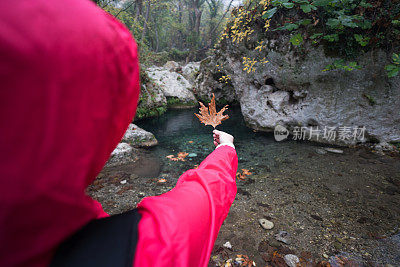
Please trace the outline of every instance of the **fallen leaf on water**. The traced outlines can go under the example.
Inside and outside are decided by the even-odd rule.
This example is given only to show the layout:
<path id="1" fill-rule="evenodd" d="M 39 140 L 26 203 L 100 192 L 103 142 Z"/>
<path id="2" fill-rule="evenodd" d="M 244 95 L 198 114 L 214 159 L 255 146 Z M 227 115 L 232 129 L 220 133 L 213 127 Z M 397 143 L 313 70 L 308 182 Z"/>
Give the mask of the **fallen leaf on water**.
<path id="1" fill-rule="evenodd" d="M 210 103 L 208 104 L 208 108 L 201 102 L 199 102 L 200 106 L 199 111 L 200 114 L 194 114 L 199 118 L 200 122 L 206 125 L 210 125 L 214 127 L 214 128 L 218 125 L 223 121 L 229 118 L 229 116 L 227 115 L 223 115 L 223 112 L 227 109 L 228 105 L 224 106 L 219 112 L 216 111 L 215 100 L 215 96 L 216 95 L 212 94 L 212 98 Z"/>
<path id="2" fill-rule="evenodd" d="M 186 157 L 187 155 L 188 157 L 188 153 L 184 152 L 179 152 L 178 154 L 178 158 L 182 160 L 183 162 Z"/>
<path id="3" fill-rule="evenodd" d="M 246 175 L 250 175 L 253 173 L 251 172 L 247 169 L 240 169 L 242 170 L 242 174 L 248 176 Z"/>
<path id="4" fill-rule="evenodd" d="M 236 179 L 243 181 L 246 180 L 247 176 L 248 176 L 252 174 L 252 172 L 251 172 L 247 169 L 241 169 L 241 172 L 238 172 L 236 175 Z"/>
<path id="5" fill-rule="evenodd" d="M 169 155 L 165 157 L 173 161 L 186 161 L 185 159 L 187 155 L 188 157 L 188 153 L 184 152 L 179 152 L 176 158 L 174 155 Z"/>

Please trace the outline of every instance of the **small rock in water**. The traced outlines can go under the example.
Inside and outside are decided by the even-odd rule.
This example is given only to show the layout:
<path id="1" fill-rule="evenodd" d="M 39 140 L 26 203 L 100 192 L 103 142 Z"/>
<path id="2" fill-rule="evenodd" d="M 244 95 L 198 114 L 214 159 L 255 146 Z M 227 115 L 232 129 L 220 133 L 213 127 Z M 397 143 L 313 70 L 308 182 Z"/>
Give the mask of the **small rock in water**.
<path id="1" fill-rule="evenodd" d="M 195 153 L 189 153 L 187 157 L 191 158 L 196 157 L 197 157 L 197 154 Z"/>
<path id="2" fill-rule="evenodd" d="M 227 242 L 223 244 L 223 247 L 230 249 L 232 249 L 232 246 L 230 242 L 228 240 Z"/>
<path id="3" fill-rule="evenodd" d="M 127 182 L 127 180 L 123 180 L 119 183 L 124 184 L 128 183 Z"/>
<path id="4" fill-rule="evenodd" d="M 339 154 L 343 154 L 343 150 L 339 149 L 331 148 L 325 148 L 326 151 L 333 153 Z"/>
<path id="5" fill-rule="evenodd" d="M 277 240 L 286 244 L 290 244 L 291 242 L 290 238 L 290 234 L 288 232 L 284 231 L 279 231 L 279 233 L 275 235 L 276 240 Z"/>
<path id="6" fill-rule="evenodd" d="M 288 254 L 284 256 L 284 259 L 286 263 L 289 267 L 296 267 L 297 265 L 300 261 L 298 257 L 296 255 L 292 254 Z"/>
<path id="7" fill-rule="evenodd" d="M 145 193 L 143 192 L 139 192 L 138 195 L 140 197 L 144 197 L 145 195 Z"/>
<path id="8" fill-rule="evenodd" d="M 268 220 L 261 218 L 263 219 L 259 219 L 259 222 L 260 224 L 264 229 L 269 230 L 273 228 L 274 227 L 274 223 Z"/>
<path id="9" fill-rule="evenodd" d="M 318 148 L 314 151 L 318 154 L 323 155 L 327 153 L 327 151 L 323 149 L 319 148 Z"/>

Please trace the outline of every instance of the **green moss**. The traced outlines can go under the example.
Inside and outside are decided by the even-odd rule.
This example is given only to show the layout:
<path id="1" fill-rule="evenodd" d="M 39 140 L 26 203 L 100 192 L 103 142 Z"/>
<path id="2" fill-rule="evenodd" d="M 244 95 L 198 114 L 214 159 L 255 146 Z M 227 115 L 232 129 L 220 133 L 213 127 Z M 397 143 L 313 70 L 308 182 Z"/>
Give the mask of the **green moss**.
<path id="1" fill-rule="evenodd" d="M 167 106 L 173 108 L 179 108 L 192 107 L 197 105 L 198 104 L 194 101 L 183 101 L 176 97 L 167 97 Z"/>
<path id="2" fill-rule="evenodd" d="M 138 107 L 136 113 L 135 119 L 138 120 L 146 118 L 159 116 L 165 113 L 167 109 L 166 106 L 159 106 L 161 107 L 152 108 L 142 107 Z"/>

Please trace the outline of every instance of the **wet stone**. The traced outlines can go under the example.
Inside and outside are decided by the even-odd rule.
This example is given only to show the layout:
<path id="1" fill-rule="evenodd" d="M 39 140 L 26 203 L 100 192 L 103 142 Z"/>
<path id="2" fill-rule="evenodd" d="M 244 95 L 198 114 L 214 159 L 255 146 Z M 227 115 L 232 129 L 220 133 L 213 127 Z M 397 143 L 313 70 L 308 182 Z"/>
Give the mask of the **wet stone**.
<path id="1" fill-rule="evenodd" d="M 333 153 L 339 154 L 343 154 L 343 150 L 339 149 L 331 148 L 325 148 L 326 151 Z"/>
<path id="2" fill-rule="evenodd" d="M 290 244 L 291 243 L 290 234 L 288 232 L 284 231 L 279 231 L 279 233 L 275 235 L 275 239 L 286 244 Z"/>
<path id="3" fill-rule="evenodd" d="M 299 262 L 300 262 L 299 258 L 295 255 L 291 254 L 288 254 L 284 256 L 285 263 L 290 267 L 296 267 Z"/>
<path id="4" fill-rule="evenodd" d="M 315 151 L 316 153 L 322 155 L 327 154 L 327 151 L 323 149 L 319 148 L 318 147 Z"/>
<path id="5" fill-rule="evenodd" d="M 274 223 L 266 219 L 262 219 L 264 218 L 260 219 L 259 218 L 259 222 L 261 226 L 261 227 L 267 230 L 269 230 L 273 228 L 274 227 Z"/>

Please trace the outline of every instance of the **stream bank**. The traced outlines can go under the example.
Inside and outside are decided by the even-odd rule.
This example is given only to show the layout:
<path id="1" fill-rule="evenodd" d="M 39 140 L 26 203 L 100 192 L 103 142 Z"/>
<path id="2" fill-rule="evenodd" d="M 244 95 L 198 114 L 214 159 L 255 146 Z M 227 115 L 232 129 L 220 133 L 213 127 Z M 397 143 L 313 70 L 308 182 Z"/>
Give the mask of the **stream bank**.
<path id="1" fill-rule="evenodd" d="M 238 193 L 218 236 L 210 262 L 210 267 L 241 254 L 247 255 L 261 267 L 275 262 L 275 266 L 284 266 L 279 255 L 294 254 L 303 259 L 312 261 L 314 265 L 322 261 L 334 261 L 330 258 L 343 252 L 345 256 L 361 263 L 400 265 L 399 222 L 400 218 L 400 159 L 398 155 L 378 155 L 364 148 L 340 148 L 344 153 L 320 153 L 323 145 L 311 142 L 290 140 L 279 142 L 275 141 L 271 133 L 257 133 L 247 128 L 239 109 L 232 108 L 227 111 L 231 118 L 222 124 L 220 129 L 234 134 L 239 160 L 239 170 L 246 169 L 252 173 L 243 181 L 238 181 Z M 179 176 L 185 171 L 195 167 L 213 150 L 211 129 L 201 125 L 193 115 L 196 110 L 172 110 L 157 118 L 140 121 L 137 126 L 153 133 L 159 142 L 158 146 L 145 150 L 139 150 L 136 161 L 118 166 L 104 168 L 89 190 L 89 194 L 101 202 L 106 212 L 116 214 L 134 208 L 143 197 L 161 194 L 173 188 Z M 184 161 L 171 161 L 165 156 L 185 152 L 193 155 Z M 276 240 L 275 235 L 284 230 L 290 235 L 290 243 L 286 244 Z M 262 218 L 268 219 L 274 223 L 274 229 L 264 230 L 257 221 Z M 222 245 L 229 241 L 232 246 L 231 250 Z"/>

